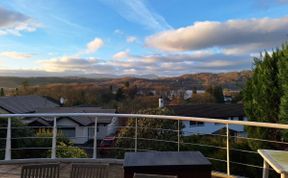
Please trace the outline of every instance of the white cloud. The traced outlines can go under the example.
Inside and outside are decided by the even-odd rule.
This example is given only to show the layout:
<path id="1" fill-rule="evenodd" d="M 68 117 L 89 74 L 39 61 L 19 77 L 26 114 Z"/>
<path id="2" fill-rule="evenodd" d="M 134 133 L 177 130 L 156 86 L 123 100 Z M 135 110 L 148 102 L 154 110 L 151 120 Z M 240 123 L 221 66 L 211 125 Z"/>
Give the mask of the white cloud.
<path id="1" fill-rule="evenodd" d="M 129 50 L 124 50 L 126 51 L 121 51 L 113 55 L 113 59 L 123 59 L 128 57 L 129 55 Z"/>
<path id="2" fill-rule="evenodd" d="M 119 29 L 115 29 L 114 32 L 114 34 L 121 35 L 125 34 L 124 33 L 123 31 Z"/>
<path id="3" fill-rule="evenodd" d="M 40 23 L 34 21 L 34 20 L 27 16 L 18 12 L 13 11 L 0 7 L 0 35 L 6 35 L 10 34 L 20 36 L 21 34 L 21 32 L 32 32 L 34 31 L 41 26 Z"/>
<path id="4" fill-rule="evenodd" d="M 56 72 L 75 71 L 82 71 L 89 70 L 93 64 L 98 60 L 94 59 L 90 59 L 72 58 L 67 56 L 63 56 L 63 57 L 48 59 L 50 60 L 43 60 L 38 62 L 43 70 L 51 72 Z"/>
<path id="5" fill-rule="evenodd" d="M 86 53 L 90 54 L 96 52 L 99 48 L 103 46 L 104 43 L 102 39 L 98 38 L 95 38 L 95 39 L 88 43 L 86 47 L 87 49 L 86 48 Z"/>
<path id="6" fill-rule="evenodd" d="M 288 2 L 288 0 L 256 0 L 254 4 L 256 7 L 260 7 L 260 8 L 262 7 L 263 9 L 263 7 L 267 9 L 267 8 L 279 5 L 287 4 Z"/>
<path id="7" fill-rule="evenodd" d="M 4 52 L 0 52 L 0 56 L 9 58 L 14 59 L 24 59 L 31 58 L 32 56 L 31 54 L 17 53 L 19 52 L 11 51 L 2 51 Z"/>
<path id="8" fill-rule="evenodd" d="M 240 45 L 254 45 L 254 46 L 258 45 L 265 48 L 269 48 L 277 46 L 283 42 L 287 37 L 288 21 L 288 17 L 283 17 L 274 19 L 268 18 L 257 19 L 241 20 L 230 20 L 223 22 L 208 21 L 200 22 L 196 22 L 192 25 L 174 30 L 170 30 L 162 32 L 156 34 L 146 38 L 146 44 L 147 46 L 159 49 L 166 51 L 186 51 L 203 49 L 216 47 L 221 48 L 234 48 Z"/>
<path id="9" fill-rule="evenodd" d="M 122 75 L 137 74 L 141 75 L 146 74 L 154 74 L 162 76 L 171 76 L 180 75 L 184 73 L 211 72 L 224 72 L 247 69 L 251 67 L 252 58 L 248 55 L 229 55 L 221 53 L 213 53 L 206 51 L 201 51 L 194 53 L 183 53 L 173 54 L 169 53 L 165 54 L 158 54 L 141 56 L 128 54 L 128 51 L 123 51 L 118 53 L 120 57 L 126 56 L 125 60 L 120 60 L 117 57 L 109 60 L 103 60 L 92 58 L 78 58 L 65 56 L 61 57 L 44 60 L 38 62 L 40 65 L 39 70 L 54 73 L 63 73 L 62 75 L 70 74 L 71 75 L 98 73 L 99 74 L 113 74 Z"/>
<path id="10" fill-rule="evenodd" d="M 128 36 L 126 40 L 126 42 L 131 43 L 132 43 L 136 42 L 137 38 L 138 37 L 132 36 Z"/>
<path id="11" fill-rule="evenodd" d="M 165 21 L 163 17 L 158 14 L 147 7 L 143 0 L 120 0 L 122 1 L 116 0 L 102 0 L 103 3 L 108 5 L 116 10 L 121 16 L 127 20 L 141 25 L 149 29 L 156 31 L 161 31 L 173 28 Z"/>

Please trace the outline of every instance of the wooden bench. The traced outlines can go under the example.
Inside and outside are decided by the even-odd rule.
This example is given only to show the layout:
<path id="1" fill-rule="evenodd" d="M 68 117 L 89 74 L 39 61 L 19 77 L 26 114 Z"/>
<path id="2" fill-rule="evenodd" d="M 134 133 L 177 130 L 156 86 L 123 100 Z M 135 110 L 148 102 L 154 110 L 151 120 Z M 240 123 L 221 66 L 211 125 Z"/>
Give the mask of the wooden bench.
<path id="1" fill-rule="evenodd" d="M 21 178 L 59 178 L 59 164 L 38 164 L 36 165 L 25 165 L 22 167 L 21 174 Z"/>
<path id="2" fill-rule="evenodd" d="M 108 178 L 108 164 L 72 164 L 72 168 L 70 178 Z"/>
<path id="3" fill-rule="evenodd" d="M 156 174 L 158 175 L 154 174 L 145 174 L 135 173 L 134 176 L 134 178 L 177 178 L 177 176 L 169 175 L 162 175 Z"/>

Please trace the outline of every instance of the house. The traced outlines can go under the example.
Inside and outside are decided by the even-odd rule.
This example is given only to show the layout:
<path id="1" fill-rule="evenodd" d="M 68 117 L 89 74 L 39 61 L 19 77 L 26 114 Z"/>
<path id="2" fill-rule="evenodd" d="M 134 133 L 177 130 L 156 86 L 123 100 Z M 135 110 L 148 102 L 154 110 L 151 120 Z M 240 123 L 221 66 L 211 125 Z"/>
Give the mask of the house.
<path id="1" fill-rule="evenodd" d="M 10 97 L 0 97 L 0 113 L 11 113 L 15 114 L 34 113 L 114 113 L 117 111 L 114 109 L 103 109 L 100 107 L 79 106 L 75 107 L 62 107 L 55 101 L 49 98 L 40 96 L 12 96 Z M 94 125 L 95 117 L 84 117 L 68 116 L 66 117 L 57 117 L 57 127 L 59 131 L 60 131 L 74 143 L 77 144 L 85 144 L 88 140 L 93 138 L 94 134 Z M 117 131 L 118 121 L 118 117 L 97 117 L 97 139 L 100 140 L 106 136 L 113 135 Z M 49 127 L 53 126 L 53 117 L 30 117 L 28 118 L 23 118 L 22 122 L 30 126 L 34 126 L 34 128 Z"/>
<path id="2" fill-rule="evenodd" d="M 206 104 L 199 104 L 181 105 L 177 105 L 169 106 L 169 108 L 173 110 L 176 115 L 181 116 L 195 117 L 210 118 L 220 119 L 237 120 L 248 120 L 244 113 L 242 104 L 232 104 L 212 103 Z M 215 134 L 220 132 L 227 127 L 223 124 L 209 123 L 189 121 L 183 121 L 184 128 L 183 129 L 183 135 L 186 136 L 197 134 Z M 232 134 L 245 136 L 246 134 L 243 126 L 237 125 L 229 125 L 229 128 Z"/>
<path id="3" fill-rule="evenodd" d="M 42 96 L 34 96 L 30 95 L 32 96 L 6 96 L 0 97 L 0 114 L 9 114 L 7 113 L 16 114 L 33 113 L 35 112 L 37 108 L 52 108 L 61 106 L 59 104 L 59 103 L 51 98 Z"/>
<path id="4" fill-rule="evenodd" d="M 60 131 L 74 143 L 77 144 L 82 144 L 86 143 L 89 139 L 93 139 L 94 135 L 94 127 L 95 117 L 90 117 L 84 116 L 86 117 L 72 116 L 68 116 L 64 117 L 57 117 L 57 127 L 59 131 Z M 114 113 L 117 111 L 114 109 L 103 109 L 99 107 L 58 107 L 56 108 L 41 108 L 37 109 L 35 113 Z M 100 140 L 107 136 L 115 134 L 118 124 L 118 117 L 106 117 L 102 116 L 97 118 L 97 139 Z M 53 118 L 40 118 L 36 119 L 30 118 L 25 119 L 26 124 L 33 126 L 39 126 L 41 122 L 44 123 L 42 126 L 53 126 Z"/>

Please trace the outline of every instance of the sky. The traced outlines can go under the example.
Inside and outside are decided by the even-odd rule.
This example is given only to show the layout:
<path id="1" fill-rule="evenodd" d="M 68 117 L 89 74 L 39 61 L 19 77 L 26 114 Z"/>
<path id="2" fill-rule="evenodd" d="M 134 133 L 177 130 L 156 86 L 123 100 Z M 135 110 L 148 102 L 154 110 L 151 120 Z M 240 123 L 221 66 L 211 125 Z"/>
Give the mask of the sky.
<path id="1" fill-rule="evenodd" d="M 239 1 L 223 0 L 112 0 L 7 0 L 0 0 L 0 75 L 13 76 L 77 76 L 93 74 L 132 75 L 142 75 L 175 76 L 191 73 L 208 72 L 214 73 L 247 70 L 253 68 L 253 58 L 258 56 L 263 51 L 272 51 L 288 40 L 288 0 L 243 0 Z"/>

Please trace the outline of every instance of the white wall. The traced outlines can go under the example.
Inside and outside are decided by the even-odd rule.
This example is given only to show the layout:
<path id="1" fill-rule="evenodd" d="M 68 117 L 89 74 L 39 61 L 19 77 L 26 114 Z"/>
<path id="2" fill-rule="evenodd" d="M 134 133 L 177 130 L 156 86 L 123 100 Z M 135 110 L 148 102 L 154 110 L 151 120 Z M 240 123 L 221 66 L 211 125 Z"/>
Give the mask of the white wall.
<path id="1" fill-rule="evenodd" d="M 182 130 L 184 136 L 188 136 L 198 134 L 196 133 L 203 134 L 211 134 L 223 128 L 226 128 L 226 125 L 222 124 L 210 123 L 205 123 L 202 125 L 197 126 L 197 125 L 190 126 L 190 121 L 183 121 L 184 128 Z M 244 126 L 240 125 L 229 125 L 229 128 L 238 132 L 239 135 L 245 135 L 244 128 Z M 239 120 L 238 116 L 233 118 L 228 118 L 231 120 Z M 247 117 L 244 117 L 243 120 L 246 121 L 247 121 Z"/>
<path id="2" fill-rule="evenodd" d="M 57 127 L 71 127 L 75 128 L 75 138 L 70 138 L 71 141 L 76 144 L 83 144 L 85 143 L 90 139 L 88 138 L 93 139 L 94 133 L 94 125 L 92 126 L 80 126 L 76 123 L 74 122 L 69 119 L 64 118 L 62 119 L 57 120 Z M 100 123 L 98 125 L 97 139 L 102 139 L 106 136 L 108 135 L 107 128 L 107 124 L 106 126 Z M 90 133 L 89 132 L 89 127 L 90 129 Z M 89 133 L 90 135 L 89 137 Z"/>
<path id="3" fill-rule="evenodd" d="M 113 135 L 117 132 L 118 128 L 117 128 L 119 125 L 119 118 L 117 117 L 113 117 L 111 123 L 107 125 L 107 135 Z"/>
<path id="4" fill-rule="evenodd" d="M 97 134 L 97 140 L 101 140 L 108 135 L 107 126 L 107 125 L 102 124 L 98 124 L 97 127 L 98 127 Z M 94 135 L 94 125 L 92 126 L 87 127 L 88 132 L 89 136 L 89 139 L 93 139 Z"/>

